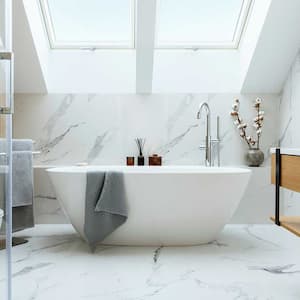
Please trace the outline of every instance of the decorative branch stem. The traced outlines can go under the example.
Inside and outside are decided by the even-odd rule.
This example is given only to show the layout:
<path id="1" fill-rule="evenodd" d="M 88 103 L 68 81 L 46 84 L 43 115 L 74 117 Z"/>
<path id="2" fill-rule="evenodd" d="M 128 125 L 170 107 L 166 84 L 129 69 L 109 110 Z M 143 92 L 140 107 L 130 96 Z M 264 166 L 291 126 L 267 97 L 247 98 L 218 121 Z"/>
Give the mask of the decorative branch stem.
<path id="1" fill-rule="evenodd" d="M 241 130 L 243 133 L 243 139 L 245 140 L 249 147 L 249 149 L 251 149 L 251 145 L 249 141 L 247 140 L 246 136 L 246 132 L 245 128 L 242 128 Z M 240 125 L 242 124 L 242 122 L 238 113 L 237 118 L 237 119 Z"/>
<path id="2" fill-rule="evenodd" d="M 145 143 L 146 140 L 143 138 L 136 138 L 135 140 L 138 148 L 139 154 L 139 156 L 143 156 L 143 151 Z"/>
<path id="3" fill-rule="evenodd" d="M 256 131 L 257 135 L 257 148 L 259 149 L 260 135 L 258 132 L 259 131 Z M 260 116 L 259 114 L 260 110 L 260 105 L 257 105 L 257 116 L 258 120 Z M 260 130 L 260 127 L 259 128 Z"/>
<path id="4" fill-rule="evenodd" d="M 232 107 L 232 109 L 233 109 L 231 113 L 232 117 L 236 118 L 235 123 L 240 131 L 240 136 L 241 136 L 243 140 L 245 140 L 250 150 L 254 148 L 259 149 L 260 143 L 261 132 L 262 124 L 264 117 L 264 112 L 260 110 L 261 101 L 260 97 L 255 100 L 255 104 L 254 106 L 257 113 L 255 118 L 253 126 L 255 126 L 257 139 L 256 140 L 252 137 L 248 135 L 247 134 L 246 129 L 248 125 L 247 123 L 243 123 L 239 113 L 239 109 L 240 103 L 238 99 L 236 99 Z"/>

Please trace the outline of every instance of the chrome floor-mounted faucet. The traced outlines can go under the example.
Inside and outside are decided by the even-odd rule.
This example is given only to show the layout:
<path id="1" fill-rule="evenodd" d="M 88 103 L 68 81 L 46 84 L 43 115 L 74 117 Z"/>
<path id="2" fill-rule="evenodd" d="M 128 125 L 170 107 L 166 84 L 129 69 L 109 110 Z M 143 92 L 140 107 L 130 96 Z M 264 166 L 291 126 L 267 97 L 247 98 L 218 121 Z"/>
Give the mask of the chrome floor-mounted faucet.
<path id="1" fill-rule="evenodd" d="M 204 102 L 200 104 L 199 109 L 197 113 L 197 119 L 201 119 L 202 110 L 205 109 L 206 111 L 206 131 L 205 146 L 200 146 L 200 149 L 205 149 L 205 165 L 208 166 L 212 166 L 214 165 L 213 152 L 213 145 L 216 144 L 217 146 L 217 152 L 218 166 L 220 166 L 220 150 L 219 145 L 220 141 L 219 130 L 219 115 L 217 118 L 217 138 L 212 140 L 211 135 L 211 112 L 209 106 L 207 102 Z"/>

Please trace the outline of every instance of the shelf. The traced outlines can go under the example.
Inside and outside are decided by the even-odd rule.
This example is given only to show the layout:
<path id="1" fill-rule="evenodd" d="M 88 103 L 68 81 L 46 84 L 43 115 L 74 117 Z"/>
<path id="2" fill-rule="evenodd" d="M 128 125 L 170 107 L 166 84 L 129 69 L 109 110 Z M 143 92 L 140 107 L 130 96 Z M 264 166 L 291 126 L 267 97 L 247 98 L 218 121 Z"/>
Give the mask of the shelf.
<path id="1" fill-rule="evenodd" d="M 299 237 L 300 237 L 300 216 L 280 216 L 279 221 L 280 219 L 280 226 L 281 226 L 293 233 Z M 270 219 L 273 221 L 275 221 L 275 217 L 273 215 Z"/>
<path id="2" fill-rule="evenodd" d="M 15 237 L 13 237 L 12 240 L 12 245 L 13 247 L 16 246 L 24 244 L 28 242 L 29 241 L 23 238 Z M 0 250 L 2 250 L 6 249 L 6 240 L 4 239 L 0 239 Z"/>

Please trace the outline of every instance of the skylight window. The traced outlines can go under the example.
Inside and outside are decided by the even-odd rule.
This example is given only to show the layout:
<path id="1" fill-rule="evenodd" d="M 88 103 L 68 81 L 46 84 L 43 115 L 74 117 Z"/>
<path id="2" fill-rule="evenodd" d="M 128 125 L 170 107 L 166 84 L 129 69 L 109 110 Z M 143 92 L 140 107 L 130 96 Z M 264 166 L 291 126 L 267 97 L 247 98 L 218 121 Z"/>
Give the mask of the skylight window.
<path id="1" fill-rule="evenodd" d="M 51 47 L 58 48 L 134 48 L 134 0 L 40 0 L 42 10 Z"/>
<path id="2" fill-rule="evenodd" d="M 135 10 L 136 0 L 39 0 L 43 15 L 51 48 L 55 49 L 108 48 L 135 48 Z M 156 31 L 156 48 L 183 48 L 187 49 L 208 48 L 223 48 L 234 49 L 238 47 L 246 20 L 250 9 L 251 0 L 157 0 L 157 14 L 155 27 Z"/>
<path id="3" fill-rule="evenodd" d="M 162 0 L 158 0 L 158 14 L 157 27 L 156 44 L 158 48 L 237 48 L 239 43 L 242 32 L 249 10 L 251 0 Z"/>

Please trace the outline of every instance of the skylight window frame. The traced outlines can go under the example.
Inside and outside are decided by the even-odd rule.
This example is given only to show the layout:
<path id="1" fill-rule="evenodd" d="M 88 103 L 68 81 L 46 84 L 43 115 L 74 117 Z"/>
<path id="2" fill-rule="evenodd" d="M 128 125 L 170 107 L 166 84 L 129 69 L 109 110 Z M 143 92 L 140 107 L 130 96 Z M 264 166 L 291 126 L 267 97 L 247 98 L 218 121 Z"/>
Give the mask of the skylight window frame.
<path id="1" fill-rule="evenodd" d="M 130 0 L 130 15 L 131 25 L 130 23 L 131 31 L 131 41 L 130 45 L 119 43 L 113 43 L 110 41 L 103 42 L 103 41 L 88 42 L 88 43 L 84 41 L 64 42 L 57 41 L 55 37 L 55 32 L 54 27 L 53 20 L 51 16 L 48 0 L 39 0 L 39 4 L 46 31 L 49 44 L 51 49 L 68 49 L 81 50 L 88 49 L 92 50 L 101 49 L 135 49 L 136 22 L 136 0 Z"/>
<path id="2" fill-rule="evenodd" d="M 159 45 L 157 40 L 158 32 L 158 27 L 160 15 L 159 12 L 159 5 L 157 5 L 157 19 L 156 34 L 155 49 L 160 50 L 168 50 L 172 49 L 185 50 L 213 49 L 225 49 L 234 50 L 238 49 L 250 12 L 252 4 L 255 0 L 243 0 L 236 25 L 234 31 L 233 40 L 230 42 L 226 41 L 222 42 L 218 41 L 212 42 L 193 42 L 189 43 L 183 42 L 177 42 L 173 44 Z M 162 1 L 158 0 L 156 1 Z"/>

